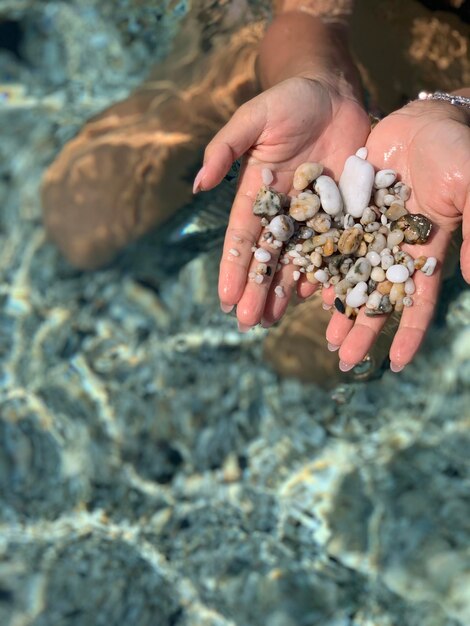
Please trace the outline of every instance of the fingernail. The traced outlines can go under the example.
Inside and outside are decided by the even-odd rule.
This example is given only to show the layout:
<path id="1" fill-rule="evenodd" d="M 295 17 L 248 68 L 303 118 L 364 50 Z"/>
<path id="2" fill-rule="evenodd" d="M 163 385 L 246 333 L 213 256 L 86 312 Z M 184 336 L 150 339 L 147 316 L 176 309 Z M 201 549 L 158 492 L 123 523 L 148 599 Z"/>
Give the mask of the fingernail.
<path id="1" fill-rule="evenodd" d="M 338 350 L 340 346 L 338 345 L 333 344 L 329 342 L 328 341 L 327 346 L 328 350 L 332 352 L 334 352 Z"/>
<path id="2" fill-rule="evenodd" d="M 243 333 L 247 333 L 252 327 L 248 325 L 242 324 L 239 321 L 238 324 L 238 328 L 239 332 Z"/>
<path id="3" fill-rule="evenodd" d="M 203 166 L 196 175 L 193 186 L 193 194 L 197 194 L 198 192 L 202 190 L 201 182 L 203 177 L 205 174 L 205 166 Z"/>
<path id="4" fill-rule="evenodd" d="M 332 306 L 325 303 L 322 303 L 322 308 L 325 310 L 329 310 L 333 307 Z"/>
<path id="5" fill-rule="evenodd" d="M 235 305 L 228 305 L 221 303 L 220 302 L 220 307 L 223 312 L 225 313 L 229 313 L 233 310 L 234 306 Z"/>
<path id="6" fill-rule="evenodd" d="M 344 372 L 347 372 L 354 368 L 355 364 L 352 364 L 346 363 L 340 360 L 339 363 L 339 369 Z"/>
<path id="7" fill-rule="evenodd" d="M 398 365 L 394 363 L 393 364 L 391 361 L 390 366 L 391 371 L 397 373 L 403 370 L 405 366 L 406 365 Z"/>
<path id="8" fill-rule="evenodd" d="M 261 326 L 266 329 L 270 328 L 272 324 L 274 323 L 263 320 L 261 322 Z"/>

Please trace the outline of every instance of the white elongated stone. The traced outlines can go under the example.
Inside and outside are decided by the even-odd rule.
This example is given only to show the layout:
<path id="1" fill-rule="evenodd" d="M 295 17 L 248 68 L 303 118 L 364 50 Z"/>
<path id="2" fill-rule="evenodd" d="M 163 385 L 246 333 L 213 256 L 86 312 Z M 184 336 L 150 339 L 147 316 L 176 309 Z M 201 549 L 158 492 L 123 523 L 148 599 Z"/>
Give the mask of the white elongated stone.
<path id="1" fill-rule="evenodd" d="M 404 288 L 407 295 L 411 295 L 415 293 L 415 284 L 412 278 L 410 276 L 405 282 Z"/>
<path id="2" fill-rule="evenodd" d="M 356 156 L 362 159 L 367 159 L 368 154 L 368 150 L 365 146 L 360 148 L 355 152 Z"/>
<path id="3" fill-rule="evenodd" d="M 269 230 L 278 241 L 286 241 L 293 235 L 294 231 L 294 224 L 292 218 L 286 215 L 278 215 L 273 218 L 269 224 Z"/>
<path id="4" fill-rule="evenodd" d="M 391 169 L 386 169 L 376 172 L 375 177 L 374 184 L 377 189 L 387 188 L 391 186 L 395 182 L 396 178 L 396 172 Z"/>
<path id="5" fill-rule="evenodd" d="M 339 187 L 344 203 L 345 211 L 356 218 L 360 218 L 368 205 L 370 199 L 375 176 L 373 166 L 367 161 L 355 155 L 351 155 L 346 161 L 339 182 Z"/>
<path id="6" fill-rule="evenodd" d="M 428 257 L 424 265 L 421 269 L 421 270 L 425 275 L 430 276 L 432 275 L 435 269 L 437 263 L 437 259 L 434 257 Z"/>
<path id="7" fill-rule="evenodd" d="M 346 297 L 346 304 L 351 307 L 356 308 L 361 306 L 366 303 L 368 299 L 367 288 L 367 283 L 364 281 L 360 281 L 353 287 Z"/>
<path id="8" fill-rule="evenodd" d="M 262 177 L 263 185 L 268 186 L 273 182 L 274 178 L 272 171 L 268 168 L 263 168 L 261 173 Z"/>
<path id="9" fill-rule="evenodd" d="M 316 192 L 320 197 L 322 207 L 325 213 L 334 216 L 340 213 L 343 208 L 343 203 L 339 189 L 334 180 L 330 176 L 322 175 L 316 179 L 314 188 Z"/>
<path id="10" fill-rule="evenodd" d="M 258 261 L 264 263 L 266 263 L 270 261 L 271 257 L 271 253 L 267 250 L 262 248 L 258 248 L 255 252 L 254 254 L 254 258 Z"/>
<path id="11" fill-rule="evenodd" d="M 407 267 L 403 265 L 396 264 L 389 267 L 386 272 L 386 278 L 393 283 L 405 283 L 409 276 L 409 272 Z"/>

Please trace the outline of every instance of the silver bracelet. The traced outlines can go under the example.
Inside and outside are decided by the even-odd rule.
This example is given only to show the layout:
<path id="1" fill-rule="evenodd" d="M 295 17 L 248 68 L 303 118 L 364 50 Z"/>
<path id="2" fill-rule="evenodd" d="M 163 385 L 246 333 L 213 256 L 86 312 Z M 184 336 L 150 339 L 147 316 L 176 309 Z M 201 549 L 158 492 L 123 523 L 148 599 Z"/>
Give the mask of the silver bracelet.
<path id="1" fill-rule="evenodd" d="M 418 94 L 418 100 L 438 100 L 448 102 L 448 103 L 470 109 L 470 98 L 439 91 L 433 92 L 429 92 L 423 91 Z"/>

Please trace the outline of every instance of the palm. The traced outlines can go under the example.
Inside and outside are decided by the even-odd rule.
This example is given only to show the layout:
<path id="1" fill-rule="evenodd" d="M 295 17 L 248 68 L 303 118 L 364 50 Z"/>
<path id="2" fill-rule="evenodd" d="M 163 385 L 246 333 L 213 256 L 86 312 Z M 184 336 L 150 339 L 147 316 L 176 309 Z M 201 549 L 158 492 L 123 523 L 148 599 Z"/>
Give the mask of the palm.
<path id="1" fill-rule="evenodd" d="M 414 258 L 421 255 L 437 257 L 438 269 L 432 277 L 427 277 L 418 271 L 414 276 L 416 287 L 413 307 L 404 310 L 400 324 L 390 351 L 390 360 L 397 365 L 404 365 L 412 359 L 420 344 L 432 318 L 438 293 L 441 270 L 452 232 L 461 221 L 466 199 L 466 191 L 470 182 L 467 163 L 470 150 L 470 130 L 455 117 L 450 117 L 448 108 L 427 109 L 424 116 L 421 108 L 409 106 L 383 119 L 371 133 L 367 143 L 369 153 L 368 158 L 377 169 L 392 168 L 398 172 L 401 179 L 412 188 L 412 195 L 406 206 L 413 213 L 423 213 L 431 219 L 434 225 L 432 235 L 426 244 L 404 247 Z M 335 314 L 327 331 L 327 338 L 332 344 L 341 345 L 340 360 L 350 364 L 356 363 L 364 357 L 385 322 L 377 318 L 368 318 L 361 312 L 355 323 Z"/>
<path id="2" fill-rule="evenodd" d="M 367 114 L 354 100 L 341 99 L 316 81 L 296 78 L 288 80 L 265 92 L 243 107 L 209 145 L 206 154 L 204 187 L 209 188 L 218 183 L 234 159 L 245 153 L 244 163 L 226 234 L 220 269 L 219 294 L 224 305 L 237 305 L 237 316 L 240 324 L 250 326 L 263 320 L 270 323 L 280 318 L 284 312 L 294 285 L 292 267 L 285 267 L 260 285 L 246 280 L 252 263 L 252 247 L 259 239 L 262 230 L 258 219 L 252 212 L 253 199 L 262 183 L 261 170 L 266 167 L 272 170 L 276 179 L 273 184 L 278 191 L 289 192 L 295 168 L 304 161 L 320 161 L 332 176 L 338 178 L 345 159 L 365 143 L 370 127 Z M 283 287 L 286 298 L 274 298 L 273 291 L 279 284 Z M 231 252 L 235 248 L 238 253 L 235 257 Z M 277 262 L 273 257 L 273 268 Z"/>

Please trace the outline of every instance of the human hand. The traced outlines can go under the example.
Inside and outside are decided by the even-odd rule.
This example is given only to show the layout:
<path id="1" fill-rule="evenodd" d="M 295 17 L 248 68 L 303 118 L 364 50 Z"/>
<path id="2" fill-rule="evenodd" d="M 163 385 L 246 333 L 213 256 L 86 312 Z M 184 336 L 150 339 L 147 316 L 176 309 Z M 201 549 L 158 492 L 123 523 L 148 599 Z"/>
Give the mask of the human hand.
<path id="1" fill-rule="evenodd" d="M 402 181 L 411 187 L 412 194 L 406 205 L 410 213 L 423 213 L 433 222 L 433 230 L 427 242 L 421 245 L 403 245 L 402 249 L 414 257 L 422 255 L 435 257 L 438 261 L 437 269 L 430 278 L 417 271 L 413 277 L 416 288 L 412 307 L 404 309 L 399 326 L 390 349 L 391 369 L 397 372 L 412 360 L 432 319 L 438 295 L 442 266 L 452 233 L 463 220 L 463 244 L 461 250 L 461 267 L 464 278 L 470 283 L 470 171 L 469 163 L 470 145 L 469 112 L 445 102 L 429 101 L 416 101 L 391 114 L 380 122 L 371 133 L 367 142 L 368 159 L 376 169 L 390 168 L 397 171 Z M 327 329 L 327 341 L 334 346 L 339 346 L 340 369 L 346 371 L 362 360 L 376 339 L 386 321 L 385 317 L 367 317 L 362 309 L 354 321 L 335 311 Z M 330 305 L 334 299 L 333 288 L 323 292 L 324 301 Z"/>
<path id="2" fill-rule="evenodd" d="M 295 77 L 283 81 L 243 105 L 208 145 L 205 152 L 204 164 L 195 181 L 195 191 L 211 189 L 218 184 L 229 169 L 233 161 L 244 155 L 238 188 L 227 228 L 220 268 L 219 295 L 223 310 L 228 311 L 236 304 L 239 326 L 242 331 L 260 322 L 267 326 L 275 322 L 283 315 L 295 286 L 292 265 L 283 267 L 279 272 L 275 272 L 278 255 L 271 249 L 270 274 L 261 284 L 246 279 L 256 263 L 253 259 L 252 247 L 261 241 L 262 229 L 259 218 L 252 213 L 254 199 L 262 183 L 262 168 L 269 168 L 274 174 L 273 187 L 279 192 L 292 193 L 293 172 L 301 163 L 315 161 L 323 164 L 327 173 L 338 181 L 345 159 L 365 143 L 370 127 L 369 117 L 360 104 L 350 95 L 345 96 L 325 80 Z M 299 295 L 306 298 L 316 288 L 302 279 L 298 284 Z M 274 289 L 281 285 L 286 297 L 275 298 Z"/>

